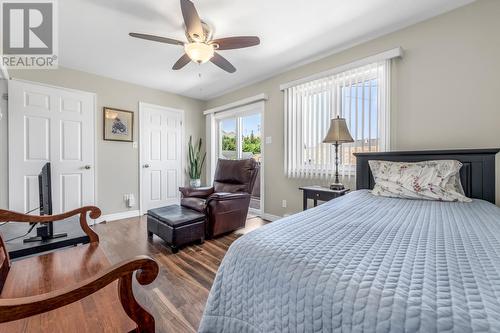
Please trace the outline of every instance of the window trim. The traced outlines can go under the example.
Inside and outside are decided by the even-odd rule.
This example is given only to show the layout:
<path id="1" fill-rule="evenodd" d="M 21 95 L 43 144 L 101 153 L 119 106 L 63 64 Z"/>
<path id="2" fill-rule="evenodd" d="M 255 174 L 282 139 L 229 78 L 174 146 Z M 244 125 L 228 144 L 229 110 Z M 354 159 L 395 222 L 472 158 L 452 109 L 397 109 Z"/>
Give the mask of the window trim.
<path id="1" fill-rule="evenodd" d="M 332 69 L 321 72 L 305 77 L 285 83 L 280 85 L 280 90 L 283 91 L 289 88 L 313 81 L 321 79 L 326 77 L 331 76 L 373 63 L 398 58 L 402 58 L 404 55 L 404 50 L 401 46 L 370 56 L 336 67 Z"/>

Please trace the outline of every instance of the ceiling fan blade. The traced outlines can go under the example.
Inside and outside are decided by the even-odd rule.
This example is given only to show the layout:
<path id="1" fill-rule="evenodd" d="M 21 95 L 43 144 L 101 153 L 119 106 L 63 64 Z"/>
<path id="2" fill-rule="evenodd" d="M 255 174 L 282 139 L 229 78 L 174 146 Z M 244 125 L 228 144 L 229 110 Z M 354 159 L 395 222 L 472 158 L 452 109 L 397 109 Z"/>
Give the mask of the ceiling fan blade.
<path id="1" fill-rule="evenodd" d="M 191 60 L 187 54 L 185 54 L 180 58 L 179 58 L 177 62 L 173 65 L 172 69 L 174 70 L 178 70 L 182 68 L 190 62 Z"/>
<path id="2" fill-rule="evenodd" d="M 128 34 L 132 37 L 149 40 L 159 42 L 176 45 L 184 45 L 184 43 L 180 41 L 173 39 L 165 37 L 151 35 L 147 34 L 135 33 L 130 33 Z"/>
<path id="3" fill-rule="evenodd" d="M 181 9 L 183 16 L 187 32 L 192 39 L 196 41 L 205 41 L 205 36 L 200 18 L 193 3 L 189 0 L 180 0 Z"/>
<path id="4" fill-rule="evenodd" d="M 209 42 L 212 44 L 216 44 L 220 47 L 216 48 L 219 50 L 223 50 L 236 49 L 254 46 L 260 44 L 260 40 L 259 37 L 253 36 L 241 36 L 237 37 L 231 37 L 216 39 Z"/>
<path id="5" fill-rule="evenodd" d="M 218 53 L 214 53 L 214 55 L 210 60 L 211 62 L 219 67 L 224 70 L 230 73 L 234 73 L 236 70 L 236 68 L 226 59 L 219 54 Z"/>

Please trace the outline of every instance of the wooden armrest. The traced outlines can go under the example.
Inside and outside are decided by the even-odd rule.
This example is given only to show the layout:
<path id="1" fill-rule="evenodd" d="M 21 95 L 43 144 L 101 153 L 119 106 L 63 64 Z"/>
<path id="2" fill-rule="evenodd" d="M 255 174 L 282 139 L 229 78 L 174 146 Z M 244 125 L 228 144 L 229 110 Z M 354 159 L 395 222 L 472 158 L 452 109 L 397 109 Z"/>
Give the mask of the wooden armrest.
<path id="1" fill-rule="evenodd" d="M 56 309 L 80 300 L 92 294 L 105 287 L 116 280 L 118 280 L 118 286 L 120 301 L 126 313 L 138 326 L 137 332 L 155 332 L 154 317 L 141 307 L 134 297 L 132 289 L 132 273 L 136 271 L 136 279 L 142 285 L 149 284 L 155 280 L 158 274 L 159 270 L 158 264 L 154 260 L 147 256 L 142 255 L 122 262 L 106 269 L 96 275 L 77 284 L 52 292 L 39 295 L 12 299 L 0 299 L 0 323 L 12 321 L 21 319 Z"/>
<path id="2" fill-rule="evenodd" d="M 80 215 L 80 225 L 82 229 L 89 238 L 91 243 L 99 241 L 99 237 L 89 226 L 87 222 L 87 211 L 91 219 L 96 219 L 101 216 L 101 211 L 98 207 L 92 206 L 86 206 L 60 214 L 54 215 L 47 215 L 41 216 L 35 215 L 31 215 L 0 209 L 0 222 L 18 222 L 41 223 L 53 222 L 63 220 L 76 215 Z"/>

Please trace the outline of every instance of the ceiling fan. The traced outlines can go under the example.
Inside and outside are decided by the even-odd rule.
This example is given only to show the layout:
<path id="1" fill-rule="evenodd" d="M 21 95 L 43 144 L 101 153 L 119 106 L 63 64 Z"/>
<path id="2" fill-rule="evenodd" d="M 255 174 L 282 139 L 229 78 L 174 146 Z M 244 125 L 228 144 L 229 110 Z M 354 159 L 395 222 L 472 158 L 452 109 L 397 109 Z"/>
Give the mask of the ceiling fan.
<path id="1" fill-rule="evenodd" d="M 210 61 L 222 69 L 230 73 L 234 73 L 236 69 L 230 62 L 215 51 L 222 50 L 236 49 L 254 46 L 260 44 L 260 37 L 252 36 L 247 36 L 231 37 L 216 39 L 212 39 L 212 30 L 210 26 L 201 20 L 193 3 L 189 0 L 180 0 L 181 9 L 184 20 L 186 31 L 187 43 L 174 39 L 146 34 L 136 33 L 129 33 L 130 36 L 143 39 L 170 44 L 182 46 L 184 47 L 185 54 L 173 65 L 172 69 L 177 70 L 181 69 L 191 61 L 201 64 Z"/>

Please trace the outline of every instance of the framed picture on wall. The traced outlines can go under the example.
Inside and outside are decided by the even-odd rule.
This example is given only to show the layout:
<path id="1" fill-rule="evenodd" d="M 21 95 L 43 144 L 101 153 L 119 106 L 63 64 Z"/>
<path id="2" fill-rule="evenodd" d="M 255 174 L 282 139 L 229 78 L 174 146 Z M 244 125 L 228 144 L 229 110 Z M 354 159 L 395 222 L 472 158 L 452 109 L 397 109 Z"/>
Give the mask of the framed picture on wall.
<path id="1" fill-rule="evenodd" d="M 133 124 L 134 114 L 132 111 L 128 111 L 107 107 L 103 107 L 103 140 L 114 141 L 133 142 Z"/>

